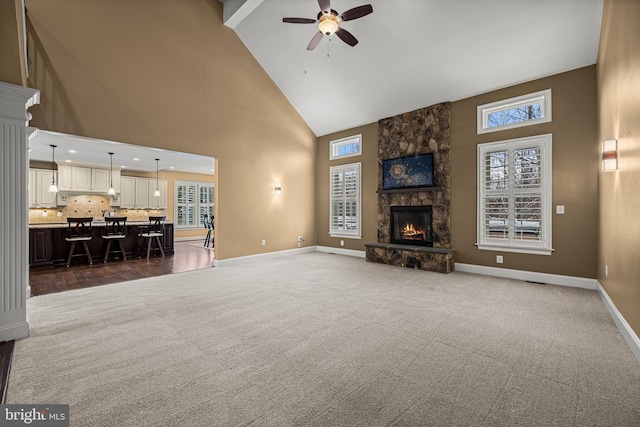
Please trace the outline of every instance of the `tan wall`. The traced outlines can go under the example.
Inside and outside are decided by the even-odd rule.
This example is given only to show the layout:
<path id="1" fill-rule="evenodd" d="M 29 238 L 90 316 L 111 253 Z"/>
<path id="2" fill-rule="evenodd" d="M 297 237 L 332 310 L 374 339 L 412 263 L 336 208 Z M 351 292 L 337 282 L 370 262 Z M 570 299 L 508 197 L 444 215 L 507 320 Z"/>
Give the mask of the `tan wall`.
<path id="1" fill-rule="evenodd" d="M 590 66 L 481 95 L 452 103 L 452 181 L 451 200 L 452 222 L 452 246 L 455 250 L 455 262 L 589 278 L 596 278 L 597 188 L 598 152 L 595 145 L 597 138 L 595 73 L 595 66 Z M 532 255 L 480 250 L 474 245 L 477 239 L 477 158 L 477 144 L 548 133 L 552 133 L 552 179 L 553 183 L 552 246 L 555 251 L 552 255 Z M 476 122 L 477 106 L 542 90 L 552 88 L 552 122 L 478 135 Z M 562 215 L 555 214 L 555 205 L 564 205 L 566 214 Z M 505 264 L 497 265 L 495 255 L 503 255 Z"/>
<path id="2" fill-rule="evenodd" d="M 317 156 L 317 220 L 316 227 L 318 231 L 318 245 L 332 247 L 364 251 L 366 243 L 377 243 L 377 180 L 378 164 L 377 160 L 378 152 L 378 123 L 368 125 L 324 136 L 318 138 Z M 336 238 L 329 236 L 329 167 L 337 165 L 362 162 L 362 239 Z M 329 156 L 330 141 L 351 136 L 362 133 L 362 155 L 343 159 L 330 161 Z M 344 240 L 344 246 L 340 246 L 340 240 Z"/>
<path id="3" fill-rule="evenodd" d="M 42 103 L 32 110 L 34 117 L 30 124 L 47 130 L 216 157 L 218 162 L 216 193 L 216 259 L 297 248 L 297 235 L 303 235 L 311 246 L 315 243 L 315 165 L 316 137 L 262 69 L 232 30 L 222 25 L 222 4 L 216 0 L 153 1 L 103 0 L 27 0 L 32 86 L 41 90 Z M 274 198 L 274 181 L 283 182 L 282 197 Z M 259 244 L 264 238 L 267 246 Z"/>
<path id="4" fill-rule="evenodd" d="M 640 43 L 640 2 L 633 0 L 605 1 L 597 67 L 599 139 L 593 146 L 600 150 L 600 140 L 617 139 L 619 150 L 619 171 L 599 174 L 599 198 L 600 218 L 598 279 L 619 310 L 636 334 L 640 336 L 640 203 Z M 604 272 L 605 265 L 609 267 L 607 277 Z"/>
<path id="5" fill-rule="evenodd" d="M 0 81 L 6 82 L 18 85 L 22 85 L 21 57 L 22 53 L 20 47 L 22 40 L 19 30 L 22 32 L 21 17 L 17 15 L 16 4 L 16 0 L 0 0 Z"/>

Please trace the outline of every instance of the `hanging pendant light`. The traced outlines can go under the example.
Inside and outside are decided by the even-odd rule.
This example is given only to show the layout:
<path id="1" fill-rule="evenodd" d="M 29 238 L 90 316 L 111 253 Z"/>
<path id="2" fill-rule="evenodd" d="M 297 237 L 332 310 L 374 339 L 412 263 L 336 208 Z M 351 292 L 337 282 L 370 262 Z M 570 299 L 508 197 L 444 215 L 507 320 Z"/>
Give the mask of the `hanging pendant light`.
<path id="1" fill-rule="evenodd" d="M 156 189 L 154 195 L 156 197 L 160 197 L 161 195 L 159 189 L 159 181 L 158 177 L 159 163 L 158 164 L 159 160 L 160 159 L 156 158 Z"/>
<path id="2" fill-rule="evenodd" d="M 55 177 L 56 172 L 55 167 L 55 148 L 58 146 L 56 145 L 51 144 L 52 150 L 52 168 L 51 166 L 52 174 L 52 182 L 50 186 L 48 191 L 52 193 L 58 193 L 58 188 L 56 184 Z"/>
<path id="3" fill-rule="evenodd" d="M 110 167 L 109 174 L 110 182 L 110 186 L 107 193 L 109 195 L 114 195 L 116 194 L 115 190 L 113 186 L 112 173 L 112 164 L 113 152 L 109 152 L 108 154 L 110 155 Z"/>

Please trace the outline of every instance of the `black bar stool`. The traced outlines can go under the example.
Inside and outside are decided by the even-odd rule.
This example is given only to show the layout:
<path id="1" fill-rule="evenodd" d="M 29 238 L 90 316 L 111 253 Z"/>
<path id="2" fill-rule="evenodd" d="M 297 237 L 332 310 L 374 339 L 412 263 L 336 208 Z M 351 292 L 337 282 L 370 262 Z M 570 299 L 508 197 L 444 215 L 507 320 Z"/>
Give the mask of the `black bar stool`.
<path id="1" fill-rule="evenodd" d="M 149 259 L 154 240 L 157 244 L 157 248 L 153 248 L 155 250 L 159 249 L 163 257 L 165 256 L 161 239 L 164 233 L 165 216 L 149 216 L 149 224 L 140 227 L 141 231 L 139 236 L 144 238 L 147 244 L 147 254 L 146 258 Z"/>
<path id="2" fill-rule="evenodd" d="M 103 261 L 105 264 L 108 260 L 112 242 L 117 241 L 119 245 L 119 250 L 116 249 L 111 252 L 120 252 L 123 260 L 127 260 L 126 253 L 123 242 L 126 237 L 126 223 L 127 217 L 105 217 L 105 226 L 102 237 L 107 243 L 108 241 Z"/>
<path id="3" fill-rule="evenodd" d="M 209 243 L 213 246 L 214 242 L 214 238 L 213 233 L 214 227 L 213 222 L 213 218 L 211 217 L 207 214 L 203 214 L 203 222 L 204 226 L 207 231 L 207 234 L 205 238 L 204 245 L 202 246 L 209 247 Z"/>
<path id="4" fill-rule="evenodd" d="M 92 241 L 92 224 L 93 218 L 89 217 L 90 218 L 67 218 L 68 225 L 67 236 L 65 240 L 71 244 L 66 266 L 69 267 L 76 247 L 76 243 L 82 242 L 89 264 L 93 263 L 89 248 L 87 242 Z"/>

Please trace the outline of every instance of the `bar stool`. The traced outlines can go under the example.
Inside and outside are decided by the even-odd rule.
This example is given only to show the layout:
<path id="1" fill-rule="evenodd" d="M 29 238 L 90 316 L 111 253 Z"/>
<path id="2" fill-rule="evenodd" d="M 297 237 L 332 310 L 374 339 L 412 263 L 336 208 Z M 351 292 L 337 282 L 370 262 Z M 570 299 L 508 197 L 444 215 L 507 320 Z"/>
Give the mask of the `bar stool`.
<path id="1" fill-rule="evenodd" d="M 115 241 L 117 241 L 119 245 L 119 250 L 116 249 L 111 252 L 120 252 L 124 261 L 128 260 L 127 259 L 126 253 L 123 242 L 126 237 L 126 223 L 127 217 L 105 217 L 105 226 L 102 237 L 107 243 L 108 241 L 103 261 L 105 263 L 108 261 L 111 245 Z"/>
<path id="2" fill-rule="evenodd" d="M 74 255 L 74 251 L 77 243 L 82 242 L 89 264 L 93 263 L 89 248 L 87 242 L 92 241 L 92 224 L 93 218 L 89 217 L 90 218 L 67 218 L 68 225 L 67 236 L 65 240 L 71 244 L 66 265 L 68 267 L 70 266 L 71 260 Z"/>
<path id="3" fill-rule="evenodd" d="M 149 259 L 154 239 L 157 243 L 158 248 L 154 248 L 154 250 L 159 249 L 163 257 L 165 256 L 162 244 L 161 238 L 164 234 L 164 230 L 165 216 L 149 216 L 149 224 L 140 227 L 142 231 L 139 236 L 144 238 L 143 245 L 145 240 L 147 243 L 147 254 L 146 258 Z"/>
<path id="4" fill-rule="evenodd" d="M 204 245 L 202 245 L 208 248 L 210 244 L 214 244 L 213 230 L 214 230 L 213 222 L 213 218 L 209 217 L 209 215 L 207 214 L 203 214 L 203 223 L 206 230 L 207 230 L 207 234 L 205 238 Z"/>

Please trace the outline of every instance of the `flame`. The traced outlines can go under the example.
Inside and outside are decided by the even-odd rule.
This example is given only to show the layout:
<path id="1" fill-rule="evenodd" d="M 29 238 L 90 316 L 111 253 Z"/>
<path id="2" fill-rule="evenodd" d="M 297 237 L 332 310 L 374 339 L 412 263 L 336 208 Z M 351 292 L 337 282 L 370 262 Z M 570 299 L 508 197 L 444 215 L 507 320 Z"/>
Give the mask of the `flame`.
<path id="1" fill-rule="evenodd" d="M 420 239 L 425 240 L 427 239 L 425 230 L 421 228 L 415 228 L 414 224 L 408 224 L 401 230 L 403 239 L 416 240 Z"/>

